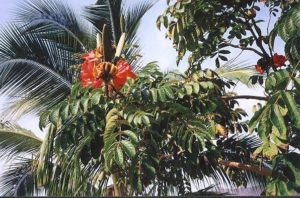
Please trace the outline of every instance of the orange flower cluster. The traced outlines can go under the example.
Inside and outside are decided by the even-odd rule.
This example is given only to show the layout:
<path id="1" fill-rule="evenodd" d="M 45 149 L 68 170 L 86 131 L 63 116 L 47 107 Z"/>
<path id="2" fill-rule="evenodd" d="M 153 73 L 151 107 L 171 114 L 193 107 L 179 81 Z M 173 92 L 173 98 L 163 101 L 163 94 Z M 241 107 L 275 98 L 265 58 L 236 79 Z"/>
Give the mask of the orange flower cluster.
<path id="1" fill-rule="evenodd" d="M 275 69 L 276 68 L 283 66 L 284 66 L 286 61 L 287 61 L 286 57 L 282 55 L 278 55 L 276 52 L 272 58 Z M 256 71 L 262 74 L 266 71 L 264 69 L 261 65 L 257 64 L 255 67 Z"/>
<path id="2" fill-rule="evenodd" d="M 83 87 L 93 86 L 94 89 L 101 87 L 104 83 L 108 85 L 110 90 L 114 89 L 118 90 L 122 88 L 122 87 L 126 82 L 128 77 L 129 77 L 134 79 L 138 77 L 132 72 L 132 68 L 125 60 L 121 59 L 117 61 L 116 65 L 110 62 L 101 62 L 102 55 L 101 50 L 97 49 L 98 50 L 93 50 L 83 55 L 83 59 L 85 60 L 82 65 L 80 77 L 80 80 Z"/>

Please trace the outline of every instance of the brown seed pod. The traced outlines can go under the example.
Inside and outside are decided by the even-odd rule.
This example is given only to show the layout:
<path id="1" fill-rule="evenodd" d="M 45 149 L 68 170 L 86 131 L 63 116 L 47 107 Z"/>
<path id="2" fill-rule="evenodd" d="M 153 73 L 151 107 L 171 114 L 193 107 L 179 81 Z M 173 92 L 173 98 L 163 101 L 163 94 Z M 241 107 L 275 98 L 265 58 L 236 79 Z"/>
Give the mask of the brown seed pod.
<path id="1" fill-rule="evenodd" d="M 116 73 L 117 69 L 117 67 L 113 65 L 112 66 L 110 72 L 111 75 L 114 75 Z"/>
<path id="2" fill-rule="evenodd" d="M 107 62 L 103 63 L 105 64 L 104 69 L 105 67 L 105 72 L 109 73 L 111 69 L 112 65 L 111 63 Z"/>
<path id="3" fill-rule="evenodd" d="M 250 18 L 255 18 L 256 16 L 256 10 L 253 8 L 249 9 L 244 13 Z"/>

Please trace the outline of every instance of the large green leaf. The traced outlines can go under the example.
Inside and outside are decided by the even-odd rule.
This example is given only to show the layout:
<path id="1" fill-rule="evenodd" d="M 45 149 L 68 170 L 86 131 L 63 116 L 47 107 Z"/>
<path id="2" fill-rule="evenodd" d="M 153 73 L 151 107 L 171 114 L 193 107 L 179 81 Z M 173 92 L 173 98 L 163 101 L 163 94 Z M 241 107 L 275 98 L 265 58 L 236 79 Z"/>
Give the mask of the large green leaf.
<path id="1" fill-rule="evenodd" d="M 117 165 L 122 166 L 124 165 L 124 161 L 123 152 L 120 146 L 117 146 L 115 152 L 115 163 L 116 161 Z"/>
<path id="2" fill-rule="evenodd" d="M 287 131 L 287 127 L 286 127 L 284 119 L 280 111 L 280 109 L 279 105 L 275 104 L 273 106 L 272 104 L 271 111 L 271 118 L 273 125 L 275 125 L 279 131 L 282 135 L 284 138 L 286 135 Z"/>
<path id="3" fill-rule="evenodd" d="M 288 83 L 290 79 L 290 74 L 288 70 L 281 70 L 274 72 L 269 75 L 266 80 L 266 90 L 270 90 L 274 91 L 278 90 L 282 90 L 286 88 Z"/>
<path id="4" fill-rule="evenodd" d="M 273 45 L 274 43 L 274 38 L 277 34 L 286 42 L 285 51 L 288 57 L 292 64 L 296 64 L 298 62 L 296 61 L 300 59 L 300 51 L 298 46 L 300 38 L 300 34 L 299 27 L 300 23 L 299 22 L 300 17 L 299 12 L 300 8 L 300 4 L 298 1 L 291 9 L 282 16 L 276 24 L 274 29 L 272 32 L 270 39 L 270 44 Z"/>
<path id="5" fill-rule="evenodd" d="M 257 124 L 261 121 L 262 117 L 266 114 L 264 113 L 269 111 L 271 107 L 270 105 L 267 105 L 258 111 L 256 111 L 254 115 L 251 119 L 248 125 L 249 125 L 249 131 L 250 133 L 254 131 L 254 130 L 257 126 Z"/>
<path id="6" fill-rule="evenodd" d="M 130 157 L 134 157 L 136 153 L 135 147 L 134 146 L 131 142 L 123 140 L 121 142 L 122 147 L 127 155 Z"/>
<path id="7" fill-rule="evenodd" d="M 288 109 L 288 113 L 290 116 L 293 123 L 293 126 L 298 129 L 300 129 L 300 113 L 298 107 L 294 98 L 291 92 L 285 91 L 283 91 L 281 95 Z"/>

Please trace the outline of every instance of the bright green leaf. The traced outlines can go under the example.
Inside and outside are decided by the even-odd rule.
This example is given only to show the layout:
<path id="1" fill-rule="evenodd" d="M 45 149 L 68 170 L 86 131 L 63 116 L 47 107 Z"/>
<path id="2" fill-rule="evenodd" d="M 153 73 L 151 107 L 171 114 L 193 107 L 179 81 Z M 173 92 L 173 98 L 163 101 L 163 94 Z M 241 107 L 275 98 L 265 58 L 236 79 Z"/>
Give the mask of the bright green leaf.
<path id="1" fill-rule="evenodd" d="M 174 94 L 172 90 L 171 87 L 167 86 L 164 86 L 164 89 L 166 94 L 169 99 L 174 99 L 174 97 L 175 99 Z"/>
<path id="2" fill-rule="evenodd" d="M 191 95 L 193 93 L 193 89 L 191 85 L 185 84 L 184 87 L 186 91 L 187 95 Z"/>
<path id="3" fill-rule="evenodd" d="M 122 147 L 127 155 L 130 157 L 134 157 L 136 153 L 135 147 L 134 146 L 131 142 L 123 140 L 121 141 Z"/>
<path id="4" fill-rule="evenodd" d="M 150 89 L 150 90 L 153 102 L 157 102 L 158 96 L 157 89 L 153 88 Z"/>
<path id="5" fill-rule="evenodd" d="M 138 139 L 137 135 L 133 132 L 129 130 L 125 130 L 127 131 L 123 131 L 124 134 L 128 136 L 133 143 L 136 144 L 138 143 Z"/>
<path id="6" fill-rule="evenodd" d="M 115 160 L 116 164 L 122 167 L 124 165 L 124 161 L 123 152 L 120 146 L 117 146 L 115 150 L 115 155 L 114 153 L 115 157 Z"/>

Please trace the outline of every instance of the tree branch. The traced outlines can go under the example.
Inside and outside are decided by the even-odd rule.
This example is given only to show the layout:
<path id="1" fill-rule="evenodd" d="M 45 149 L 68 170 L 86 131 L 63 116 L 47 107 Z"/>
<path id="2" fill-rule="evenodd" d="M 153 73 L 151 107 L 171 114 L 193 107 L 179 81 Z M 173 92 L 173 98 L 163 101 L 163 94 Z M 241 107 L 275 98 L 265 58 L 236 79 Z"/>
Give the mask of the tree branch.
<path id="1" fill-rule="evenodd" d="M 229 46 L 234 48 L 238 48 L 242 50 L 245 50 L 252 51 L 260 56 L 264 57 L 262 56 L 264 56 L 263 53 L 262 53 L 257 50 L 253 48 L 247 47 L 243 47 L 239 45 L 235 45 L 228 42 L 224 41 L 225 44 Z"/>
<path id="2" fill-rule="evenodd" d="M 267 176 L 272 177 L 272 171 L 273 170 L 262 167 L 253 165 L 245 164 L 237 162 L 234 162 L 221 160 L 219 162 L 220 164 L 228 167 L 232 167 L 244 170 L 253 172 L 263 176 Z"/>
<path id="3" fill-rule="evenodd" d="M 229 100 L 242 99 L 250 99 L 261 100 L 268 101 L 269 98 L 267 97 L 260 96 L 244 95 L 240 95 L 238 96 L 222 96 L 221 98 L 225 100 Z"/>

